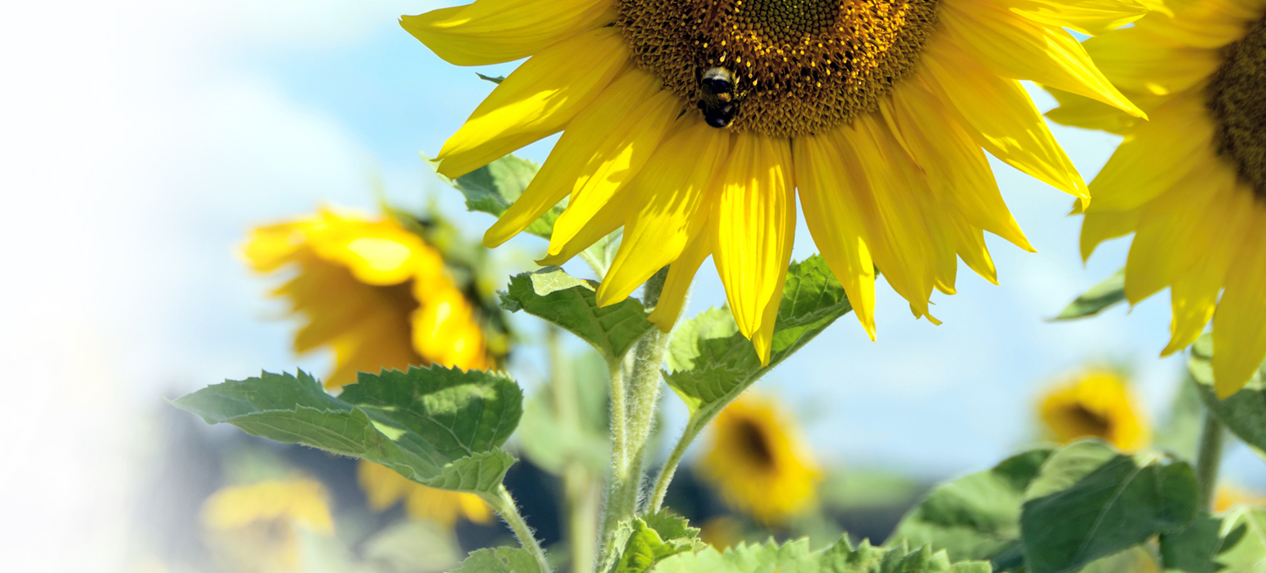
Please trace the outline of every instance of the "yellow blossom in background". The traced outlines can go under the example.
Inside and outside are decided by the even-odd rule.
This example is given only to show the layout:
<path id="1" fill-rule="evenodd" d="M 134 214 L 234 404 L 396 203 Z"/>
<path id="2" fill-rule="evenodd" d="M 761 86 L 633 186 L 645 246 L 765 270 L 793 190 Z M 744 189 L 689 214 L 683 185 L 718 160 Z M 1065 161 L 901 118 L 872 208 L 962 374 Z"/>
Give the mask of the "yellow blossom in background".
<path id="1" fill-rule="evenodd" d="M 1229 483 L 1221 483 L 1217 487 L 1213 503 L 1213 513 L 1220 513 L 1225 512 L 1237 506 L 1246 506 L 1266 508 L 1266 493 L 1258 491 L 1249 491 Z"/>
<path id="2" fill-rule="evenodd" d="M 1048 115 L 1058 122 L 1121 134 L 1125 139 L 1091 184 L 1094 200 L 1086 211 L 1081 238 L 1081 254 L 1087 259 L 1102 241 L 1134 233 L 1125 270 L 1125 295 L 1132 305 L 1168 287 L 1172 304 L 1171 340 L 1161 354 L 1168 355 L 1192 344 L 1212 319 L 1213 373 L 1217 394 L 1224 399 L 1244 386 L 1266 357 L 1266 113 L 1266 0 L 1180 0 L 1167 3 L 1170 9 L 1154 13 L 1125 28 L 1085 41 L 1085 47 L 1113 82 L 1151 117 L 1145 123 L 1083 98 L 1052 90 L 1063 105 Z"/>
<path id="3" fill-rule="evenodd" d="M 742 396 L 723 410 L 711 424 L 711 442 L 700 463 L 701 476 L 716 486 L 727 503 L 752 515 L 766 524 L 779 525 L 788 518 L 810 509 L 817 501 L 817 487 L 822 477 L 806 443 L 791 419 L 773 399 L 750 393 Z"/>
<path id="4" fill-rule="evenodd" d="M 875 267 L 920 317 L 928 317 L 932 290 L 954 294 L 958 258 L 992 283 L 997 276 L 982 234 L 991 232 L 1026 250 L 1033 250 L 1003 201 L 983 149 L 1021 170 L 1087 202 L 1088 188 L 1052 136 L 1019 80 L 1034 80 L 1095 99 L 1139 117 L 1144 115 L 1106 80 L 1065 27 L 1092 34 L 1138 19 L 1153 0 L 835 0 L 788 2 L 780 0 L 666 2 L 662 0 L 481 0 L 401 19 L 402 26 L 450 64 L 485 65 L 529 58 L 494 89 L 438 153 L 438 172 L 456 178 L 525 145 L 561 131 L 562 135 L 528 189 L 484 236 L 485 246 L 501 245 L 566 197 L 571 199 L 555 224 L 544 265 L 564 263 L 600 238 L 623 226 L 622 244 L 596 296 L 603 307 L 621 301 L 661 268 L 672 265 L 651 320 L 666 331 L 673 326 L 697 268 L 711 255 L 740 331 L 752 341 L 762 361 L 768 361 L 773 327 L 794 240 L 797 192 L 813 239 L 843 287 L 863 328 L 874 338 Z"/>
<path id="5" fill-rule="evenodd" d="M 412 517 L 431 520 L 451 528 L 460 517 L 478 523 L 489 523 L 493 517 L 490 508 L 477 495 L 435 489 L 410 481 L 391 469 L 378 464 L 362 461 L 358 467 L 358 481 L 366 493 L 370 507 L 376 511 L 384 511 L 402 500 L 408 514 Z"/>
<path id="6" fill-rule="evenodd" d="M 1123 379 L 1115 373 L 1105 370 L 1090 370 L 1080 374 L 1065 384 L 1051 389 L 1042 398 L 1039 405 L 1039 414 L 1046 429 L 1058 443 L 1068 443 L 1084 437 L 1099 437 L 1126 451 L 1133 450 L 1146 446 L 1150 440 L 1150 429 L 1141 416 L 1137 402 L 1129 392 Z"/>
<path id="7" fill-rule="evenodd" d="M 719 550 L 723 550 L 734 546 L 743 541 L 743 525 L 741 521 L 733 516 L 724 515 L 709 519 L 700 526 L 700 538 L 706 543 Z"/>
<path id="8" fill-rule="evenodd" d="M 208 541 L 220 558 L 228 562 L 233 571 L 300 571 L 304 569 L 299 557 L 295 528 L 302 527 L 321 535 L 333 535 L 333 522 L 325 489 L 319 482 L 309 479 L 289 479 L 223 487 L 203 502 L 201 517 L 202 522 L 209 535 Z"/>
<path id="9" fill-rule="evenodd" d="M 383 369 L 404 369 L 411 365 L 438 364 L 451 367 L 483 369 L 493 366 L 474 309 L 449 276 L 440 253 L 389 217 L 371 219 L 322 208 L 316 215 L 254 229 L 243 253 L 254 271 L 270 273 L 293 267 L 296 276 L 272 293 L 291 302 L 291 312 L 308 320 L 295 336 L 295 350 L 300 354 L 327 347 L 335 353 L 336 368 L 325 380 L 326 387 L 336 387 L 355 382 L 357 371 L 377 372 Z"/>

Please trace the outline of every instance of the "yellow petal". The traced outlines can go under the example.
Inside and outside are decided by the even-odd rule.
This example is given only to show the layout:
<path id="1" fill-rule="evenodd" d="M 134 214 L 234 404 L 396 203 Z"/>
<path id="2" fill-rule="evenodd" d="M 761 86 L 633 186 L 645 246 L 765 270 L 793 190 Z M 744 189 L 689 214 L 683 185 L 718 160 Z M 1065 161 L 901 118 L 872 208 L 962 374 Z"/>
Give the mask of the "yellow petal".
<path id="1" fill-rule="evenodd" d="M 1085 201 L 1089 199 L 1089 190 L 1070 160 L 1056 142 L 1034 104 L 1018 81 L 1001 78 L 972 61 L 951 43 L 932 38 L 925 47 L 924 67 L 919 73 L 927 85 L 944 95 L 944 100 L 949 101 L 963 120 L 962 124 L 978 143 L 999 159 L 1036 178 Z"/>
<path id="2" fill-rule="evenodd" d="M 660 83 L 654 76 L 637 70 L 631 70 L 610 85 L 570 123 L 544 163 L 521 196 L 484 235 L 484 245 L 492 249 L 522 231 L 592 177 L 593 172 L 614 152 L 613 148 L 627 139 L 629 132 L 641 125 L 657 123 L 654 118 L 644 118 L 639 108 L 661 92 Z M 658 124 L 667 124 L 665 119 Z"/>
<path id="3" fill-rule="evenodd" d="M 1206 211 L 1219 207 L 1210 204 L 1216 196 L 1229 192 L 1236 186 L 1235 172 L 1218 162 L 1206 161 L 1202 167 L 1194 170 L 1172 189 L 1149 203 L 1143 208 L 1129 253 L 1125 281 L 1125 293 L 1131 304 L 1135 304 L 1171 284 L 1180 276 L 1188 272 L 1205 254 L 1210 247 L 1209 221 L 1216 221 Z"/>
<path id="4" fill-rule="evenodd" d="M 1094 100 L 1046 86 L 1041 86 L 1057 100 L 1059 106 L 1046 112 L 1045 116 L 1052 121 L 1064 125 L 1089 129 L 1101 130 L 1120 135 L 1127 133 L 1132 127 L 1143 120 L 1131 116 L 1117 109 Z M 1151 96 L 1130 92 L 1131 99 L 1143 109 L 1150 112 L 1164 96 Z"/>
<path id="5" fill-rule="evenodd" d="M 541 265 L 562 265 L 599 240 L 611 234 L 625 224 L 630 208 L 634 207 L 635 193 L 625 192 L 616 195 L 591 217 L 583 225 L 568 241 L 557 246 L 557 250 L 535 262 Z"/>
<path id="6" fill-rule="evenodd" d="M 615 19 L 612 0 L 476 0 L 472 4 L 440 9 L 415 16 L 402 16 L 400 22 L 402 27 L 447 62 L 457 65 L 483 65 L 513 61 L 538 53 L 549 46 L 585 30 L 607 24 Z"/>
<path id="7" fill-rule="evenodd" d="M 669 332 L 675 324 L 684 305 L 695 274 L 703 262 L 713 252 L 715 231 L 708 226 L 690 244 L 675 261 L 671 263 L 667 277 L 656 306 L 647 319 L 664 332 Z"/>
<path id="8" fill-rule="evenodd" d="M 1261 6 L 1248 3 L 1209 0 L 1197 2 L 1189 2 L 1179 8 L 1173 17 L 1157 14 L 1140 21 L 1138 25 L 1173 42 L 1203 49 L 1216 49 L 1238 40 L 1244 35 L 1246 24 L 1261 17 Z"/>
<path id="9" fill-rule="evenodd" d="M 625 192 L 628 185 L 647 163 L 670 133 L 680 113 L 680 98 L 665 89 L 644 100 L 637 111 L 625 118 L 618 129 L 592 154 L 573 187 L 573 193 L 567 208 L 555 223 L 550 246 L 550 254 L 558 253 L 564 244 L 571 242 L 592 217 L 617 195 Z"/>
<path id="10" fill-rule="evenodd" d="M 1123 91 L 1155 95 L 1167 95 L 1189 89 L 1210 76 L 1222 62 L 1217 51 L 1180 44 L 1161 37 L 1149 27 L 1137 26 L 1087 40 L 1083 45 L 1103 74 Z"/>
<path id="11" fill-rule="evenodd" d="M 1082 45 L 1072 35 L 1060 28 L 1050 28 L 1019 17 L 988 2 L 946 4 L 940 16 L 946 32 L 975 61 L 980 61 L 1000 75 L 1009 78 L 1031 80 L 1111 105 L 1137 117 L 1147 116 L 1119 92 L 1096 67 Z"/>
<path id="12" fill-rule="evenodd" d="M 437 156 L 440 161 L 437 171 L 453 179 L 470 172 L 525 145 L 563 129 L 575 116 L 599 95 L 628 64 L 628 48 L 617 29 L 601 28 L 575 36 L 545 49 L 525 62 L 496 87 L 458 131 L 446 142 Z"/>
<path id="13" fill-rule="evenodd" d="M 737 137 L 731 153 L 719 178 L 720 194 L 716 202 L 716 245 L 713 259 L 727 294 L 727 299 L 740 331 L 752 341 L 762 364 L 767 364 L 771 355 L 773 331 L 793 244 L 796 221 L 795 197 L 790 145 L 788 139 L 742 134 Z"/>
<path id="14" fill-rule="evenodd" d="M 1127 210 L 1136 208 L 1171 188 L 1200 164 L 1213 160 L 1211 147 L 1212 127 L 1202 102 L 1203 96 L 1197 93 L 1185 93 L 1173 98 L 1158 108 L 1150 121 L 1139 124 L 1117 149 L 1093 181 L 1090 187 L 1095 199 L 1089 208 L 1090 212 L 1101 210 Z"/>
<path id="15" fill-rule="evenodd" d="M 1220 399 L 1229 397 L 1246 384 L 1266 358 L 1266 286 L 1266 220 L 1261 204 L 1252 204 L 1256 200 L 1247 193 L 1239 193 L 1248 197 L 1242 203 L 1244 208 L 1256 210 L 1256 222 L 1245 235 L 1244 243 L 1226 246 L 1239 249 L 1239 257 L 1229 270 L 1224 291 L 1213 318 L 1213 352 L 1212 362 L 1216 393 Z"/>
<path id="16" fill-rule="evenodd" d="M 1134 232 L 1138 225 L 1141 212 L 1136 210 L 1129 211 L 1098 211 L 1085 213 L 1080 236 L 1080 249 L 1083 261 L 1087 260 L 1100 243 L 1106 240 L 1122 236 Z"/>
<path id="17" fill-rule="evenodd" d="M 1030 252 L 1035 252 L 1005 204 L 997 186 L 996 180 L 980 147 L 962 127 L 954 113 L 921 81 L 910 81 L 899 85 L 894 91 L 892 108 L 897 131 L 910 148 L 910 155 L 920 162 L 933 192 L 940 200 L 953 206 L 970 224 L 995 234 Z"/>
<path id="18" fill-rule="evenodd" d="M 1087 35 L 1094 35 L 1118 28 L 1124 25 L 1135 21 L 1149 13 L 1151 9 L 1164 6 L 1158 3 L 1151 5 L 1135 0 L 998 0 L 998 4 L 1008 9 L 1012 12 L 1048 26 L 1069 28 Z"/>
<path id="19" fill-rule="evenodd" d="M 702 231 L 713 196 L 713 178 L 716 166 L 728 154 L 731 132 L 710 127 L 700 120 L 694 120 L 691 125 L 676 134 L 661 145 L 651 157 L 647 166 L 631 184 L 633 188 L 620 195 L 631 194 L 622 243 L 609 271 L 597 292 L 598 305 L 605 306 L 623 300 L 657 271 L 677 259 L 683 250 Z"/>
<path id="20" fill-rule="evenodd" d="M 865 167 L 853 157 L 841 153 L 827 136 L 796 137 L 793 144 L 795 177 L 807 226 L 825 261 L 842 285 L 855 314 L 871 339 L 875 340 L 874 309 L 875 305 L 874 266 L 866 240 L 866 231 L 859 212 L 857 193 L 868 193 L 862 173 Z"/>

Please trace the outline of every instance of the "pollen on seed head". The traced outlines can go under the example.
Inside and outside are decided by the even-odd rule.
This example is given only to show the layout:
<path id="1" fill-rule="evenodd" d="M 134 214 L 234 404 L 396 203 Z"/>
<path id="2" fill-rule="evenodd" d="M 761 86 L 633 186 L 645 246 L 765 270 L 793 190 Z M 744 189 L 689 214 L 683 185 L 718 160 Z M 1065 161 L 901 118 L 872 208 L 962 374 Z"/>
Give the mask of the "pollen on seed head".
<path id="1" fill-rule="evenodd" d="M 1241 180 L 1252 188 L 1259 199 L 1266 202 L 1266 16 L 1249 27 L 1246 36 L 1224 48 L 1222 64 L 1212 77 L 1208 88 L 1206 104 L 1214 119 L 1216 148 L 1218 153 L 1234 164 Z"/>
<path id="2" fill-rule="evenodd" d="M 808 135 L 845 122 L 876 108 L 881 97 L 887 95 L 895 82 L 912 72 L 926 40 L 936 24 L 936 0 L 697 0 L 691 1 L 617 0 L 619 13 L 617 21 L 633 53 L 635 64 L 660 76 L 666 87 L 683 98 L 683 108 L 693 108 L 701 96 L 700 77 L 707 68 L 732 59 L 740 105 L 730 129 L 780 136 Z"/>

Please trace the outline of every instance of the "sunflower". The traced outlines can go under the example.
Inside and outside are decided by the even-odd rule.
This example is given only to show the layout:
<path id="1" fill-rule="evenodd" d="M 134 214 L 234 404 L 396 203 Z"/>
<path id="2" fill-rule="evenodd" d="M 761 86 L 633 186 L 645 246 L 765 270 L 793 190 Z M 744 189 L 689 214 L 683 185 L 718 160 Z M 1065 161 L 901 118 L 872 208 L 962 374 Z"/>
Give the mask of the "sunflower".
<path id="1" fill-rule="evenodd" d="M 1142 122 L 1076 96 L 1053 90 L 1063 105 L 1048 115 L 1057 122 L 1120 133 L 1125 139 L 1090 186 L 1096 199 L 1086 211 L 1081 237 L 1081 254 L 1086 259 L 1106 239 L 1134 233 L 1125 270 L 1125 294 L 1132 305 L 1169 286 L 1172 306 L 1171 339 L 1161 355 L 1168 355 L 1192 344 L 1212 319 L 1214 381 L 1219 397 L 1226 397 L 1241 389 L 1266 357 L 1266 111 L 1266 0 L 1181 0 L 1138 21 L 1136 25 L 1086 41 L 1086 49 L 1101 65 L 1106 76 L 1150 115 L 1150 121 Z"/>
<path id="2" fill-rule="evenodd" d="M 701 462 L 701 476 L 716 485 L 724 499 L 731 505 L 749 513 L 764 523 L 776 526 L 816 504 L 816 491 L 821 475 L 807 445 L 787 414 L 772 399 L 749 393 L 730 404 L 716 418 L 712 425 L 712 442 Z"/>
<path id="3" fill-rule="evenodd" d="M 1145 446 L 1150 440 L 1150 430 L 1137 408 L 1137 402 L 1130 394 L 1123 379 L 1115 373 L 1105 370 L 1088 370 L 1076 376 L 1065 384 L 1052 389 L 1043 396 L 1038 407 L 1040 417 L 1049 433 L 1060 443 L 1068 443 L 1084 437 L 1097 437 L 1112 443 L 1120 449 L 1129 451 Z"/>
<path id="4" fill-rule="evenodd" d="M 1266 507 L 1266 495 L 1259 491 L 1245 490 L 1238 486 L 1224 483 L 1217 487 L 1213 503 L 1213 511 L 1217 514 L 1226 512 L 1238 506 Z"/>
<path id="5" fill-rule="evenodd" d="M 461 516 L 475 523 L 489 523 L 492 518 L 491 509 L 475 494 L 446 491 L 427 487 L 410 481 L 394 471 L 381 465 L 362 461 L 358 467 L 358 481 L 366 493 L 370 507 L 376 511 L 383 511 L 403 500 L 407 514 L 416 518 L 431 520 L 451 528 Z"/>
<path id="6" fill-rule="evenodd" d="M 321 535 L 333 535 L 333 521 L 325 488 L 315 480 L 303 478 L 266 481 L 248 485 L 227 486 L 215 492 L 203 502 L 201 519 L 210 536 L 208 540 L 221 558 L 229 562 L 233 571 L 302 571 L 295 528 L 300 527 Z"/>
<path id="7" fill-rule="evenodd" d="M 391 218 L 369 219 L 323 209 L 315 215 L 254 229 L 243 253 L 254 271 L 275 272 L 288 265 L 296 266 L 297 274 L 272 294 L 290 300 L 292 314 L 304 316 L 308 322 L 295 334 L 295 352 L 306 353 L 326 346 L 335 352 L 336 367 L 325 380 L 326 387 L 339 387 L 356 381 L 357 371 L 375 372 L 435 363 L 451 367 L 484 369 L 494 365 L 474 309 L 450 277 L 441 254 Z"/>
<path id="8" fill-rule="evenodd" d="M 450 64 L 476 66 L 529 58 L 498 85 L 439 152 L 437 170 L 445 176 L 458 177 L 526 144 L 562 130 L 562 136 L 525 193 L 483 237 L 487 247 L 502 244 L 564 198 L 571 199 L 556 223 L 543 264 L 559 264 L 621 226 L 623 242 L 597 294 L 600 305 L 618 303 L 662 267 L 672 265 L 652 320 L 665 331 L 675 322 L 693 275 L 711 255 L 737 323 L 765 361 L 794 238 L 797 190 L 812 238 L 844 287 L 865 330 L 874 338 L 874 279 L 877 266 L 918 317 L 927 317 L 932 289 L 953 294 L 958 257 L 992 283 L 997 275 L 981 234 L 987 230 L 1027 250 L 1033 250 L 1002 200 L 982 148 L 1019 169 L 1083 200 L 1089 192 L 1018 80 L 1030 79 L 1094 99 L 1140 117 L 1144 114 L 1106 81 L 1065 26 L 1089 34 L 1131 22 L 1148 9 L 1136 0 L 700 0 L 481 0 L 402 19 L 402 26 Z"/>

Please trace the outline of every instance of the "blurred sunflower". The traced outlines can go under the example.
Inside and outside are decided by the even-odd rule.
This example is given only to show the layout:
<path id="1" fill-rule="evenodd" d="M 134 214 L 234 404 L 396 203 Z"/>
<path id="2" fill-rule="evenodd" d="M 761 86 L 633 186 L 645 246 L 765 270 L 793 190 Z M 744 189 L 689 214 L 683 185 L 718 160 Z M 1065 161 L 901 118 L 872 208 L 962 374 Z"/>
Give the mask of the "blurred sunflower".
<path id="1" fill-rule="evenodd" d="M 421 519 L 428 519 L 450 528 L 461 518 L 478 523 L 486 524 L 492 520 L 492 511 L 477 495 L 435 489 L 410 481 L 394 471 L 381 465 L 362 461 L 358 467 L 358 481 L 367 495 L 370 507 L 376 511 L 383 511 L 403 500 L 408 515 Z"/>
<path id="2" fill-rule="evenodd" d="M 355 382 L 357 371 L 373 372 L 435 363 L 451 367 L 486 369 L 495 364 L 474 308 L 448 274 L 442 254 L 391 218 L 368 219 L 323 208 L 315 215 L 254 229 L 243 253 L 254 271 L 271 273 L 293 264 L 298 273 L 272 294 L 290 301 L 292 314 L 304 316 L 308 322 L 295 335 L 295 352 L 306 353 L 326 346 L 335 352 L 336 367 L 325 380 L 326 387 L 336 387 Z"/>
<path id="3" fill-rule="evenodd" d="M 1213 369 L 1217 395 L 1225 398 L 1242 388 L 1266 357 L 1266 111 L 1266 0 L 1178 0 L 1170 3 L 1171 11 L 1153 13 L 1132 26 L 1086 41 L 1085 46 L 1111 80 L 1151 116 L 1147 123 L 1057 89 L 1052 91 L 1063 105 L 1048 114 L 1054 121 L 1121 134 L 1126 138 L 1090 186 L 1096 199 L 1086 212 L 1081 238 L 1081 255 L 1087 259 L 1102 240 L 1134 233 L 1125 272 L 1125 294 L 1132 305 L 1169 286 L 1172 306 L 1171 339 L 1162 356 L 1192 345 L 1212 318 L 1214 348 Z"/>
<path id="4" fill-rule="evenodd" d="M 701 462 L 701 476 L 717 486 L 723 498 L 731 505 L 752 515 L 764 523 L 775 526 L 813 506 L 817 499 L 817 488 L 821 475 L 807 445 L 787 414 L 770 398 L 748 393 L 736 400 L 718 415 L 712 425 L 712 442 Z"/>
<path id="5" fill-rule="evenodd" d="M 1223 513 L 1237 506 L 1266 507 L 1266 496 L 1261 492 L 1250 491 L 1231 484 L 1224 483 L 1218 485 L 1213 502 L 1213 513 Z"/>
<path id="6" fill-rule="evenodd" d="M 778 0 L 667 2 L 656 0 L 478 0 L 472 4 L 402 18 L 402 26 L 450 64 L 479 66 L 530 57 L 496 88 L 438 153 L 438 172 L 455 178 L 542 137 L 564 131 L 548 159 L 522 196 L 483 237 L 488 247 L 504 243 L 565 197 L 571 200 L 555 225 L 544 264 L 559 264 L 623 225 L 623 242 L 597 294 L 602 306 L 619 302 L 666 264 L 672 267 L 652 319 L 664 331 L 674 324 L 693 276 L 706 257 L 712 256 L 737 323 L 764 361 L 770 356 L 770 341 L 796 228 L 796 189 L 814 242 L 844 287 L 864 328 L 873 339 L 875 266 L 918 316 L 927 316 L 932 289 L 953 294 L 958 257 L 992 283 L 997 277 L 981 231 L 990 231 L 1027 250 L 1033 250 L 1004 204 L 982 148 L 1032 176 L 1087 201 L 1087 187 L 1052 136 L 1019 80 L 1033 80 L 1107 103 L 1141 118 L 1143 114 L 1102 76 L 1066 27 L 1092 34 L 1130 22 L 1145 13 L 1144 0 Z"/>
<path id="7" fill-rule="evenodd" d="M 1039 413 L 1045 427 L 1058 443 L 1068 443 L 1084 437 L 1098 437 L 1111 443 L 1120 449 L 1128 451 L 1146 446 L 1150 440 L 1150 429 L 1140 415 L 1137 405 L 1120 376 L 1107 370 L 1089 370 L 1076 376 L 1066 384 L 1052 389 L 1043 396 L 1039 405 Z"/>
<path id="8" fill-rule="evenodd" d="M 443 254 L 391 217 L 372 220 L 324 209 L 312 216 L 254 229 L 244 252 L 252 267 L 259 272 L 274 272 L 286 265 L 297 265 L 298 274 L 273 294 L 291 300 L 292 313 L 304 315 L 309 321 L 295 336 L 295 349 L 299 354 L 327 346 L 335 351 L 336 363 L 333 373 L 326 378 L 326 387 L 336 387 L 355 382 L 357 371 L 375 372 L 433 363 L 465 369 L 487 369 L 495 366 L 498 353 L 491 352 L 476 305 L 459 289 L 447 269 L 448 263 Z M 372 507 L 379 512 L 404 498 L 409 514 L 452 525 L 460 513 L 472 521 L 487 522 L 492 514 L 476 495 L 437 490 L 412 482 L 388 468 L 361 460 L 357 475 Z"/>
<path id="9" fill-rule="evenodd" d="M 210 536 L 208 540 L 221 558 L 236 571 L 303 571 L 295 528 L 302 527 L 321 535 L 333 535 L 333 522 L 325 489 L 318 481 L 300 478 L 268 481 L 247 485 L 227 486 L 215 492 L 202 505 L 201 519 Z"/>

